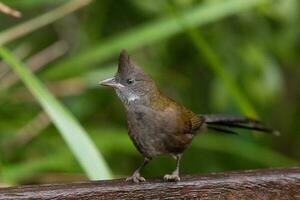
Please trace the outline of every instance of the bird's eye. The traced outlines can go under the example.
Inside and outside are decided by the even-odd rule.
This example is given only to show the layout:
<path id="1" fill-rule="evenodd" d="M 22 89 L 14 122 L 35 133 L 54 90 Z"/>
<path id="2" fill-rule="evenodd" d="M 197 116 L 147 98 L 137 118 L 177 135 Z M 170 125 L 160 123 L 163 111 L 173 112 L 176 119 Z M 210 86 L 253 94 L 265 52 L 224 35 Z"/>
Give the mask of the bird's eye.
<path id="1" fill-rule="evenodd" d="M 134 79 L 128 79 L 126 80 L 127 84 L 132 84 L 134 81 Z"/>

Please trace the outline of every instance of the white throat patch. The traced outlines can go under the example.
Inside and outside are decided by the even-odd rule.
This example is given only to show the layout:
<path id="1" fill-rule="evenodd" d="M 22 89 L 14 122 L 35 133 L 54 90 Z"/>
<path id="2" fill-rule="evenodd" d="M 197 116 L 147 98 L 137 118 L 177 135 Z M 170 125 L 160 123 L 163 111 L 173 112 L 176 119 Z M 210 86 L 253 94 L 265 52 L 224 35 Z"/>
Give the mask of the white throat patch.
<path id="1" fill-rule="evenodd" d="M 129 104 L 135 101 L 140 99 L 141 98 L 137 95 L 131 92 L 121 92 L 120 90 L 116 90 L 116 92 L 118 96 L 125 104 Z"/>
<path id="2" fill-rule="evenodd" d="M 128 102 L 132 102 L 133 101 L 141 99 L 140 98 L 140 97 L 136 95 L 131 93 L 128 97 Z"/>

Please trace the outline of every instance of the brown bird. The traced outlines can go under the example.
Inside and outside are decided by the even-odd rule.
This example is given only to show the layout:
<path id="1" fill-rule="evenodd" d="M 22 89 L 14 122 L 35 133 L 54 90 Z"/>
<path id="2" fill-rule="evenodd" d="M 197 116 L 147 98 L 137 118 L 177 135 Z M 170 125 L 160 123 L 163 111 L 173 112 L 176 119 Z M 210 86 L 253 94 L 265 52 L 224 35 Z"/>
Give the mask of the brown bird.
<path id="1" fill-rule="evenodd" d="M 217 131 L 225 133 L 236 133 L 231 128 L 238 128 L 249 129 L 263 132 L 274 133 L 278 132 L 264 127 L 259 121 L 244 117 L 229 115 L 201 115 L 193 112 L 161 93 L 152 79 L 139 67 L 133 62 L 124 49 L 120 54 L 119 59 L 118 71 L 114 77 L 100 82 L 101 85 L 113 87 L 125 108 L 129 136 L 140 153 L 144 156 L 144 160 L 141 166 L 136 169 L 132 176 L 127 178 L 126 181 L 130 180 L 137 183 L 146 180 L 140 174 L 140 170 L 154 157 L 165 154 L 173 156 L 176 160 L 176 168 L 172 173 L 164 176 L 165 181 L 179 181 L 179 167 L 181 156 L 183 152 L 191 142 L 195 136 L 200 130 L 208 128 Z"/>

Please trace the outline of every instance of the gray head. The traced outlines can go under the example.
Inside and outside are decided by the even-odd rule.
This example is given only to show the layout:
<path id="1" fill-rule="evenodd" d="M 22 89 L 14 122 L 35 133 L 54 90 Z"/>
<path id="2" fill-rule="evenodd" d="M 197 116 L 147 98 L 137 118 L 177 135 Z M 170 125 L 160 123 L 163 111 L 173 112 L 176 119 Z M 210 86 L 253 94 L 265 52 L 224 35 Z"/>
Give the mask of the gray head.
<path id="1" fill-rule="evenodd" d="M 122 50 L 119 57 L 118 71 L 114 77 L 101 81 L 100 84 L 104 86 L 109 86 L 114 88 L 122 101 L 127 104 L 136 101 L 143 101 L 147 100 L 149 94 L 156 91 L 156 87 L 154 81 L 139 67 L 134 63 L 125 50 Z"/>

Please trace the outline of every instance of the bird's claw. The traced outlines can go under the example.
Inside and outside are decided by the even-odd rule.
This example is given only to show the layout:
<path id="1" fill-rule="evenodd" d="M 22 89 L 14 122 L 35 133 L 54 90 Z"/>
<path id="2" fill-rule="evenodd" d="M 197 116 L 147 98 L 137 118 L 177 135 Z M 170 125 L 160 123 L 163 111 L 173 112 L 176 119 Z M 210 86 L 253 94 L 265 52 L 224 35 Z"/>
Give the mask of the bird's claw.
<path id="1" fill-rule="evenodd" d="M 128 182 L 129 181 L 133 181 L 135 183 L 144 182 L 147 180 L 143 177 L 139 175 L 141 174 L 137 173 L 134 173 L 133 175 L 125 179 L 127 180 L 124 181 Z"/>
<path id="2" fill-rule="evenodd" d="M 175 174 L 166 174 L 164 177 L 164 179 L 165 181 L 176 182 L 180 181 L 180 179 L 179 175 Z"/>

